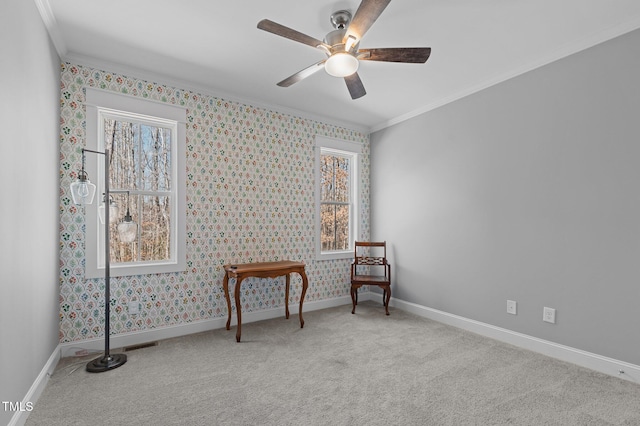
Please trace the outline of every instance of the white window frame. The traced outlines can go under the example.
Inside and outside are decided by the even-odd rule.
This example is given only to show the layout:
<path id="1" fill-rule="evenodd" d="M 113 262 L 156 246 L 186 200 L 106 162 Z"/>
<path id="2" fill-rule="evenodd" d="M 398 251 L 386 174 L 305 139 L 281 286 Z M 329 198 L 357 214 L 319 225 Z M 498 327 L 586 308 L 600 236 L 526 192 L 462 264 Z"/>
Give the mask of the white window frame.
<path id="1" fill-rule="evenodd" d="M 104 116 L 112 117 L 115 115 L 124 120 L 128 117 L 134 121 L 141 121 L 172 129 L 172 137 L 176 138 L 171 148 L 172 167 L 171 208 L 171 259 L 163 261 L 156 261 L 125 263 L 110 263 L 110 273 L 112 277 L 186 271 L 186 109 L 168 104 L 87 87 L 86 92 L 86 149 L 103 152 Z M 86 254 L 85 272 L 86 278 L 99 278 L 104 276 L 104 230 L 98 218 L 98 207 L 102 202 L 102 195 L 104 191 L 104 156 L 87 152 L 86 157 L 86 170 L 90 179 L 97 185 L 96 198 L 92 204 L 85 207 L 86 242 L 85 240 Z"/>
<path id="2" fill-rule="evenodd" d="M 323 136 L 316 136 L 315 157 L 315 173 L 316 235 L 316 260 L 322 260 L 353 258 L 353 245 L 359 234 L 360 200 L 360 191 L 359 186 L 361 181 L 360 168 L 360 164 L 362 153 L 362 145 L 358 143 L 354 142 L 331 138 Z M 349 157 L 351 161 L 350 190 L 350 206 L 349 229 L 350 227 L 349 243 L 350 247 L 346 250 L 322 251 L 321 236 L 321 172 L 320 168 L 321 162 L 321 156 L 323 153 L 330 154 L 335 154 Z"/>

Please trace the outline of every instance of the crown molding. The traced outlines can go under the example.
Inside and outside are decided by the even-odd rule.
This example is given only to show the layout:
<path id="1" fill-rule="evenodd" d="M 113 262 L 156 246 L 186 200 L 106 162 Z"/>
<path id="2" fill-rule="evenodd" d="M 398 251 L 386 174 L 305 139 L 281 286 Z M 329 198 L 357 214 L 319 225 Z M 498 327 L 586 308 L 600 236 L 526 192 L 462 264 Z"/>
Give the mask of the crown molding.
<path id="1" fill-rule="evenodd" d="M 50 6 L 49 0 L 34 0 L 41 17 L 44 23 L 51 40 L 60 58 L 62 58 L 66 56 L 68 52 L 66 45 L 60 31 L 59 26 Z"/>
<path id="2" fill-rule="evenodd" d="M 571 55 L 590 48 L 636 30 L 640 29 L 640 15 L 627 21 L 590 35 L 570 43 L 562 45 L 557 48 L 538 60 L 526 63 L 508 72 L 486 80 L 476 85 L 468 87 L 450 96 L 438 99 L 421 107 L 407 113 L 386 121 L 380 123 L 370 128 L 371 133 L 378 131 L 418 116 L 435 109 L 478 92 L 485 89 L 503 82 Z"/>

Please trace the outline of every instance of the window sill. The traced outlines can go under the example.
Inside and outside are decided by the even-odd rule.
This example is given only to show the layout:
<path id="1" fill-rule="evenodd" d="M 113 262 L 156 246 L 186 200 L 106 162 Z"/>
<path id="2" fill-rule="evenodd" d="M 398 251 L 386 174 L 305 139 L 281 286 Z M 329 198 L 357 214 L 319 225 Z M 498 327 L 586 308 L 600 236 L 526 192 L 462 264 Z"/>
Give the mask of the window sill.
<path id="1" fill-rule="evenodd" d="M 168 262 L 160 261 L 156 262 L 140 263 L 136 264 L 132 263 L 110 264 L 110 277 L 120 277 L 138 275 L 145 275 L 165 273 L 182 272 L 186 270 L 186 259 L 181 259 L 180 261 Z M 85 272 L 85 276 L 87 279 L 92 278 L 103 278 L 105 275 L 104 265 L 93 269 L 88 264 Z"/>
<path id="2" fill-rule="evenodd" d="M 347 259 L 353 259 L 353 250 L 345 250 L 347 251 L 342 251 L 322 252 L 316 256 L 316 260 L 320 261 L 324 260 Z"/>

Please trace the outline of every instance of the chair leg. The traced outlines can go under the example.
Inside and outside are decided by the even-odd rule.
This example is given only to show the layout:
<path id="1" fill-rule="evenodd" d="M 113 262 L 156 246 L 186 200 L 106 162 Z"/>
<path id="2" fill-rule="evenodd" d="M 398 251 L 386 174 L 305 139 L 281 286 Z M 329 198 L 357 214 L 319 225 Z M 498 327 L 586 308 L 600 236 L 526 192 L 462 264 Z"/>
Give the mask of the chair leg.
<path id="1" fill-rule="evenodd" d="M 386 312 L 386 315 L 390 315 L 389 312 L 389 303 L 391 295 L 391 291 L 390 288 L 388 289 L 384 289 L 384 295 L 385 297 L 384 304 Z"/>
<path id="2" fill-rule="evenodd" d="M 357 290 L 352 286 L 351 285 L 350 295 L 351 293 L 352 303 L 352 314 L 355 314 L 355 310 L 357 303 Z"/>

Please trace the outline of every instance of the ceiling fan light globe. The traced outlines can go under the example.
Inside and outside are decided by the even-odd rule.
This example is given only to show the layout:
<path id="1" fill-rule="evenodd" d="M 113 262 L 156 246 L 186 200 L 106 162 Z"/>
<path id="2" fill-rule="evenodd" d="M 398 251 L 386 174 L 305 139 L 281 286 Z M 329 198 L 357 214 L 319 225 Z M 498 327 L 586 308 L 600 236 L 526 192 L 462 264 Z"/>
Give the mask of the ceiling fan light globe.
<path id="1" fill-rule="evenodd" d="M 325 63 L 325 69 L 328 74 L 335 77 L 346 77 L 353 74 L 358 70 L 359 62 L 355 56 L 345 52 L 338 52 L 329 57 Z"/>

